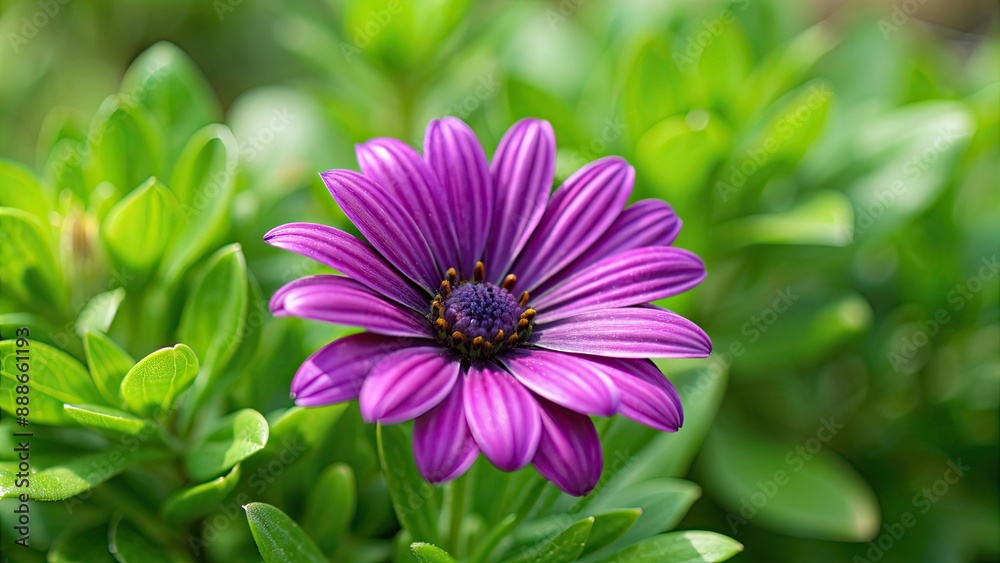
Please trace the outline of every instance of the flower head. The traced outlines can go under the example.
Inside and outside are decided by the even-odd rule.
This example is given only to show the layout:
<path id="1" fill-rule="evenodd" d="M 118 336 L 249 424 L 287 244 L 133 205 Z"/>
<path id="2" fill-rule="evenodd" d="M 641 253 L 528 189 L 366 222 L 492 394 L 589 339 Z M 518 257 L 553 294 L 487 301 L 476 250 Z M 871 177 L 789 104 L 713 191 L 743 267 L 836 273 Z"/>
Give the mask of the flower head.
<path id="1" fill-rule="evenodd" d="M 437 484 L 463 475 L 481 452 L 497 467 L 508 472 L 532 463 L 542 475 L 570 494 L 584 495 L 597 484 L 603 465 L 598 435 L 589 415 L 622 415 L 663 431 L 675 431 L 683 422 L 678 393 L 648 358 L 705 357 L 712 347 L 708 338 L 693 322 L 649 303 L 690 289 L 704 278 L 704 264 L 692 253 L 671 246 L 682 224 L 667 203 L 645 199 L 626 207 L 635 172 L 621 157 L 606 157 L 584 166 L 550 195 L 554 174 L 555 138 L 548 122 L 524 118 L 505 134 L 490 165 L 473 131 L 457 118 L 444 118 L 428 125 L 423 156 L 398 140 L 378 138 L 356 147 L 361 171 L 333 170 L 321 174 L 331 194 L 368 242 L 328 226 L 300 223 L 281 225 L 264 236 L 268 243 L 313 258 L 344 275 L 316 275 L 293 281 L 277 291 L 270 302 L 273 313 L 362 327 L 367 331 L 340 339 L 315 352 L 296 372 L 291 391 L 298 405 L 313 406 L 358 399 L 364 420 L 390 425 L 414 419 L 414 456 L 423 477 Z"/>

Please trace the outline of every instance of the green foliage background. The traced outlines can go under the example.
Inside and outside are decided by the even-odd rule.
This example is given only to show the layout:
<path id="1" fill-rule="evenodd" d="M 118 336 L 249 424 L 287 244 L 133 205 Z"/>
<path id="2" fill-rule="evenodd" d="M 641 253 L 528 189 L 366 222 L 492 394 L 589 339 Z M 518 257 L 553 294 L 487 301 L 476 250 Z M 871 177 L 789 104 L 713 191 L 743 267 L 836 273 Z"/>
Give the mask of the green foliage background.
<path id="1" fill-rule="evenodd" d="M 636 2 L 306 1 L 289 2 L 40 0 L 0 4 L 0 320 L 5 358 L 0 375 L 0 496 L 12 497 L 17 367 L 9 357 L 15 327 L 31 327 L 33 363 L 32 412 L 34 481 L 32 511 L 32 550 L 14 546 L 15 499 L 0 501 L 4 554 L 17 561 L 250 560 L 448 561 L 435 544 L 464 560 L 717 561 L 733 556 L 739 544 L 704 530 L 737 539 L 747 561 L 1000 561 L 1000 353 L 1000 189 L 1000 52 L 996 8 L 992 3 L 804 3 L 774 0 Z M 716 353 L 706 361 L 659 362 L 685 401 L 686 427 L 666 436 L 619 418 L 601 426 L 608 468 L 595 494 L 581 501 L 566 497 L 529 470 L 506 476 L 480 462 L 470 478 L 457 537 L 450 512 L 458 493 L 424 486 L 413 474 L 406 429 L 363 426 L 354 406 L 289 411 L 288 382 L 305 356 L 349 329 L 268 316 L 265 299 L 285 281 L 323 269 L 303 258 L 265 247 L 261 235 L 282 222 L 311 221 L 351 228 L 316 175 L 322 169 L 355 167 L 352 144 L 377 136 L 399 137 L 419 147 L 427 120 L 449 113 L 468 121 L 491 154 L 507 126 L 526 115 L 550 120 L 557 134 L 559 179 L 598 156 L 622 154 L 638 169 L 635 196 L 669 200 L 685 223 L 677 244 L 701 254 L 710 274 L 700 288 L 663 303 L 700 323 L 713 338 Z"/>

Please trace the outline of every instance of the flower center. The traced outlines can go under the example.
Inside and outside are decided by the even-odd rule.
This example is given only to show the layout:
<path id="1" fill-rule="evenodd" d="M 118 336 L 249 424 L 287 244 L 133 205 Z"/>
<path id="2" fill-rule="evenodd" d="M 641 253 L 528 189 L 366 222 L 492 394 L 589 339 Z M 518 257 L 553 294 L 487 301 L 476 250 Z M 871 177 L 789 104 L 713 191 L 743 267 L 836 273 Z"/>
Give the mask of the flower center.
<path id="1" fill-rule="evenodd" d="M 483 281 L 485 269 L 482 262 L 477 262 L 473 280 L 459 280 L 455 268 L 449 269 L 448 278 L 442 281 L 440 288 L 432 303 L 428 318 L 434 325 L 441 341 L 467 359 L 474 359 L 494 356 L 501 350 L 527 340 L 531 333 L 535 310 L 526 307 L 529 293 L 523 292 L 518 300 L 512 292 L 516 277 L 509 274 L 500 286 Z"/>

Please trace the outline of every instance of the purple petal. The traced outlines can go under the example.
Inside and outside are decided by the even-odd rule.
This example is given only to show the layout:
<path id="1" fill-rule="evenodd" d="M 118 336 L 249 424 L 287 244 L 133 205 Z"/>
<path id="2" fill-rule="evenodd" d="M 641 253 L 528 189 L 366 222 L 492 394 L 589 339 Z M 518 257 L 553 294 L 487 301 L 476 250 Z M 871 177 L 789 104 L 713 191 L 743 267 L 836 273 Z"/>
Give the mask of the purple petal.
<path id="1" fill-rule="evenodd" d="M 387 355 L 413 345 L 413 342 L 366 332 L 345 337 L 330 343 L 313 354 L 300 366 L 293 379 L 291 386 L 291 391 L 297 406 L 318 406 L 343 402 L 357 398 L 364 380 L 373 366 Z"/>
<path id="2" fill-rule="evenodd" d="M 455 219 L 452 214 L 460 211 L 441 187 L 435 174 L 416 151 L 401 141 L 388 138 L 377 138 L 356 146 L 357 157 L 362 171 L 366 176 L 374 179 L 410 214 L 430 249 L 438 266 L 438 281 L 442 280 L 448 267 L 457 267 L 459 259 L 457 237 L 454 227 Z"/>
<path id="3" fill-rule="evenodd" d="M 543 432 L 533 464 L 542 475 L 564 491 L 575 496 L 583 496 L 590 492 L 599 481 L 603 467 L 603 458 L 598 433 L 589 417 L 542 400 L 540 410 Z"/>
<path id="4" fill-rule="evenodd" d="M 591 312 L 550 323 L 536 326 L 532 341 L 537 346 L 553 350 L 613 357 L 636 358 L 662 357 L 667 358 L 694 358 L 707 357 L 711 351 L 711 343 L 707 335 L 694 323 L 670 311 L 651 307 L 632 307 Z"/>
<path id="5" fill-rule="evenodd" d="M 578 272 L 610 256 L 634 249 L 652 246 L 667 246 L 672 244 L 680 231 L 682 223 L 670 206 L 661 200 L 649 199 L 636 202 L 623 210 L 604 234 L 589 248 L 568 266 L 539 286 L 536 292 L 540 293 Z"/>
<path id="6" fill-rule="evenodd" d="M 387 301 L 376 293 L 354 280 L 342 276 L 330 275 L 316 275 L 298 279 L 280 288 L 271 298 L 270 309 L 275 316 L 293 316 L 332 323 L 363 327 L 375 333 L 396 336 L 427 337 L 431 335 L 430 326 L 426 319 L 412 310 Z"/>
<path id="7" fill-rule="evenodd" d="M 432 291 L 437 289 L 442 279 L 434 258 L 421 232 L 408 213 L 383 188 L 361 174 L 346 170 L 330 170 L 321 175 L 331 193 L 342 209 L 368 241 L 397 269 L 424 287 Z"/>
<path id="8" fill-rule="evenodd" d="M 479 448 L 494 465 L 504 471 L 514 471 L 527 465 L 535 454 L 541 434 L 541 422 L 537 400 L 512 376 L 494 363 L 485 362 L 471 365 L 466 378 L 464 392 L 465 414 L 472 434 Z"/>
<path id="9" fill-rule="evenodd" d="M 459 374 L 460 363 L 443 349 L 431 346 L 421 346 L 402 350 L 386 357 L 372 368 L 360 391 L 359 402 L 362 418 L 367 422 L 378 422 L 384 424 L 395 424 L 419 417 L 441 403 L 454 386 Z"/>
<path id="10" fill-rule="evenodd" d="M 510 266 L 543 216 L 553 182 L 555 162 L 555 137 L 551 126 L 548 122 L 534 119 L 522 119 L 510 128 L 501 141 L 493 160 L 491 170 L 496 192 L 492 223 L 484 254 L 487 280 L 499 281 L 508 271 Z"/>
<path id="11" fill-rule="evenodd" d="M 479 450 L 471 433 L 465 416 L 463 394 L 463 377 L 459 377 L 448 396 L 435 408 L 416 419 L 413 437 L 413 448 L 416 464 L 421 474 L 427 481 L 437 484 L 454 479 L 466 472 L 476 460 Z"/>
<path id="12" fill-rule="evenodd" d="M 538 312 L 538 322 L 545 323 L 591 311 L 624 307 L 647 303 L 684 292 L 700 283 L 705 277 L 704 265 L 700 258 L 689 251 L 667 246 L 656 246 L 636 249 L 608 257 L 576 274 L 533 300 L 532 305 Z"/>
<path id="13" fill-rule="evenodd" d="M 536 394 L 569 409 L 584 414 L 611 416 L 617 412 L 619 401 L 618 390 L 607 376 L 591 362 L 571 355 L 543 350 L 510 350 L 502 359 L 503 364 L 523 385 Z"/>
<path id="14" fill-rule="evenodd" d="M 492 180 L 484 151 L 473 131 L 462 121 L 452 116 L 431 122 L 427 127 L 424 146 L 425 160 L 434 172 L 442 189 L 442 197 L 449 203 L 438 208 L 454 226 L 458 242 L 459 263 L 456 267 L 464 277 L 471 279 L 475 264 L 481 258 L 491 224 L 495 194 Z"/>
<path id="15" fill-rule="evenodd" d="M 681 427 L 683 423 L 683 412 L 679 395 L 671 383 L 650 360 L 591 357 L 589 359 L 602 367 L 606 375 L 610 377 L 620 392 L 621 400 L 619 414 L 658 430 L 672 432 Z"/>
<path id="16" fill-rule="evenodd" d="M 329 226 L 307 223 L 292 223 L 279 226 L 264 235 L 264 241 L 276 247 L 292 251 L 317 261 L 346 275 L 376 290 L 386 297 L 419 310 L 427 309 L 428 301 L 379 255 L 371 247 L 349 234 Z"/>
<path id="17" fill-rule="evenodd" d="M 532 291 L 541 283 L 578 257 L 593 243 L 602 236 L 622 211 L 631 192 L 634 179 L 634 169 L 621 157 L 606 157 L 591 163 L 577 171 L 555 192 L 543 216 L 511 270 L 517 277 L 517 290 L 522 291 Z"/>

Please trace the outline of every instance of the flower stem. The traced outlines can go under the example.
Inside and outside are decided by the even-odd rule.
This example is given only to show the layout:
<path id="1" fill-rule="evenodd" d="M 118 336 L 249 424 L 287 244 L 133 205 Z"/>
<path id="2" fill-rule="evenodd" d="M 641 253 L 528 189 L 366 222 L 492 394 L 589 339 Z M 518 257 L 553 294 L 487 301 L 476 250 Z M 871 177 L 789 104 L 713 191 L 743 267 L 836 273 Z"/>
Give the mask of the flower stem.
<path id="1" fill-rule="evenodd" d="M 452 555 L 457 557 L 460 543 L 461 527 L 465 512 L 465 506 L 467 486 L 467 475 L 463 475 L 449 484 L 450 501 L 448 549 Z"/>

